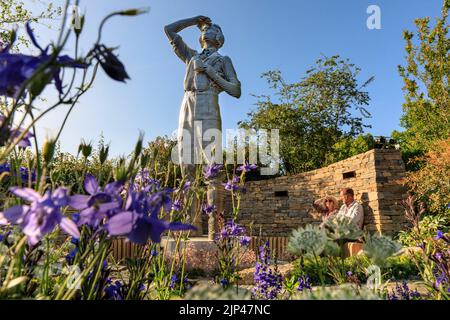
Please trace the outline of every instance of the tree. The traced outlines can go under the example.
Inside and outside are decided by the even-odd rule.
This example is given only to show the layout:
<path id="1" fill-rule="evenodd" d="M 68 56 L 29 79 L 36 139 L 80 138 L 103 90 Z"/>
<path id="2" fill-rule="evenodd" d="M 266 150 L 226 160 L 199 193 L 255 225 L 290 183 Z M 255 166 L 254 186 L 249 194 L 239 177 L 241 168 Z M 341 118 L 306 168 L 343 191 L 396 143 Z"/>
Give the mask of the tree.
<path id="1" fill-rule="evenodd" d="M 270 71 L 263 74 L 274 94 L 273 96 L 265 95 L 257 96 L 257 110 L 248 114 L 249 119 L 238 123 L 242 128 L 263 129 L 280 129 L 280 156 L 285 173 L 292 174 L 315 169 L 324 165 L 330 152 L 335 144 L 343 139 L 354 137 L 362 133 L 367 126 L 363 121 L 363 117 L 370 117 L 369 113 L 365 108 L 370 100 L 368 93 L 362 90 L 375 78 L 372 77 L 361 85 L 357 79 L 360 68 L 336 55 L 317 60 L 316 65 L 307 71 L 307 75 L 297 83 L 290 84 L 285 82 L 280 71 Z M 356 110 L 361 111 L 362 118 L 351 113 Z"/>
<path id="2" fill-rule="evenodd" d="M 450 143 L 450 139 L 433 142 L 429 151 L 422 156 L 414 158 L 413 162 L 417 161 L 421 162 L 420 169 L 416 171 L 409 172 L 407 176 L 406 183 L 410 191 L 420 200 L 425 202 L 428 208 L 430 213 L 450 213 Z"/>
<path id="3" fill-rule="evenodd" d="M 0 4 L 0 42 L 9 44 L 11 36 L 10 31 L 12 29 L 12 25 L 25 23 L 29 21 L 40 23 L 44 20 L 53 18 L 61 14 L 61 7 L 55 7 L 52 2 L 46 4 L 40 1 L 38 7 L 42 7 L 39 13 L 33 12 L 25 7 L 23 1 L 11 0 L 2 0 Z M 20 36 L 16 44 L 28 46 L 29 40 Z"/>
<path id="4" fill-rule="evenodd" d="M 358 135 L 356 138 L 352 137 L 346 137 L 340 140 L 332 146 L 331 151 L 327 154 L 326 159 L 326 165 L 340 161 L 361 153 L 368 151 L 374 148 L 375 144 L 375 138 L 370 134 L 363 135 Z"/>
<path id="5" fill-rule="evenodd" d="M 442 16 L 438 19 L 434 28 L 430 28 L 430 18 L 428 17 L 414 20 L 417 27 L 416 38 L 413 32 L 405 31 L 403 35 L 406 42 L 406 65 L 397 67 L 404 82 L 405 101 L 403 105 L 403 113 L 400 124 L 406 129 L 402 132 L 393 131 L 392 136 L 400 142 L 405 158 L 409 158 L 413 156 L 423 154 L 429 150 L 434 141 L 446 139 L 450 136 L 450 89 L 449 85 L 450 67 L 450 40 L 448 36 L 449 26 L 447 19 L 450 6 L 450 0 L 445 0 L 442 9 Z"/>

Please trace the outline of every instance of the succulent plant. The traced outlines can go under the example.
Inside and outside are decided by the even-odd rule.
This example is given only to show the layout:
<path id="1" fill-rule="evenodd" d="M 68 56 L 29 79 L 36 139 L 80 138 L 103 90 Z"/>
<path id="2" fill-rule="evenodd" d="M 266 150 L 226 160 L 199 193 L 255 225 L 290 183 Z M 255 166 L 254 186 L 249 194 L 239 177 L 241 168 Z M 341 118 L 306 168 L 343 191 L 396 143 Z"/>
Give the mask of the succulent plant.
<path id="1" fill-rule="evenodd" d="M 364 245 L 364 251 L 367 256 L 376 264 L 380 265 L 389 257 L 393 255 L 398 252 L 401 248 L 401 244 L 393 240 L 389 237 L 382 235 L 374 234 L 376 235 L 368 236 Z"/>
<path id="2" fill-rule="evenodd" d="M 294 230 L 289 240 L 288 247 L 288 251 L 294 254 L 302 255 L 303 254 L 313 254 L 317 256 L 321 254 L 325 248 L 328 242 L 326 233 L 324 229 L 317 226 L 307 225 L 308 226 Z"/>
<path id="3" fill-rule="evenodd" d="M 340 256 L 341 250 L 341 249 L 337 243 L 330 240 L 329 239 L 326 243 L 325 247 L 323 253 L 324 251 L 325 256 L 332 256 L 336 257 Z"/>
<path id="4" fill-rule="evenodd" d="M 363 236 L 363 232 L 352 220 L 352 219 L 342 215 L 335 215 L 326 221 L 325 227 L 328 231 L 328 237 L 334 240 L 357 240 Z"/>

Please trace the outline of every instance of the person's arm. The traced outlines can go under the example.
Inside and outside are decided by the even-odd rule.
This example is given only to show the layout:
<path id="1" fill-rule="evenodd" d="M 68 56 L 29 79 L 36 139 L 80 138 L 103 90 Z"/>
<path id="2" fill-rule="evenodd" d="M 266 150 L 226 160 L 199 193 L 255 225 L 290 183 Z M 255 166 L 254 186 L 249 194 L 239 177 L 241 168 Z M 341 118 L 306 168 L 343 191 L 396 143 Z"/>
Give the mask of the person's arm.
<path id="1" fill-rule="evenodd" d="M 226 79 L 225 79 L 216 72 L 214 68 L 209 65 L 205 65 L 205 71 L 208 76 L 221 88 L 230 95 L 238 99 L 241 95 L 241 84 L 237 77 L 236 73 L 230 58 L 226 56 L 223 57 L 224 65 L 224 72 Z"/>
<path id="2" fill-rule="evenodd" d="M 324 205 L 324 198 L 321 198 L 314 201 L 312 205 L 314 209 L 318 212 L 322 214 L 327 211 Z"/>
<path id="3" fill-rule="evenodd" d="M 198 16 L 177 21 L 164 27 L 164 30 L 169 40 L 172 45 L 174 50 L 177 55 L 183 62 L 188 63 L 192 56 L 196 54 L 196 51 L 192 49 L 183 41 L 181 36 L 177 33 L 188 27 L 196 25 L 199 26 L 205 23 L 211 23 L 210 19 L 204 16 Z"/>

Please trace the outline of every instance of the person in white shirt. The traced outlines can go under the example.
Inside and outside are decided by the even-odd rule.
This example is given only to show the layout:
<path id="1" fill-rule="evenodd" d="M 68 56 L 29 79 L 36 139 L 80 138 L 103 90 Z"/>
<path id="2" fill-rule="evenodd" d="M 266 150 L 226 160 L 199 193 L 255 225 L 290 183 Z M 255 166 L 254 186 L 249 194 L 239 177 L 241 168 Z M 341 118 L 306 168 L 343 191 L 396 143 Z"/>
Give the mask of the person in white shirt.
<path id="1" fill-rule="evenodd" d="M 345 188 L 340 191 L 340 196 L 343 202 L 343 204 L 339 210 L 338 215 L 342 215 L 352 219 L 352 220 L 358 227 L 362 229 L 364 221 L 364 214 L 362 205 L 356 201 L 355 202 L 354 195 L 354 191 L 350 188 Z"/>

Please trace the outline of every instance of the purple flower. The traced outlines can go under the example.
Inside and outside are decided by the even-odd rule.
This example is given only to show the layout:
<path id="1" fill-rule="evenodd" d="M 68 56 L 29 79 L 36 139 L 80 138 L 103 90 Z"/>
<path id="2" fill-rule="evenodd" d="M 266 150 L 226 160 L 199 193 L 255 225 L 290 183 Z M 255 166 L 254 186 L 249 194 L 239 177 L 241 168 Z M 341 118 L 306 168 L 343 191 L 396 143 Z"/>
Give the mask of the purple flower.
<path id="1" fill-rule="evenodd" d="M 282 288 L 282 277 L 280 273 L 276 269 L 271 266 L 270 251 L 268 241 L 260 248 L 260 255 L 259 253 L 260 260 L 256 263 L 255 268 L 254 279 L 256 286 L 252 289 L 252 293 L 253 297 L 263 299 L 271 300 L 276 299 Z"/>
<path id="2" fill-rule="evenodd" d="M 32 182 L 35 182 L 36 178 L 36 174 L 34 170 L 30 173 L 28 169 L 24 167 L 20 167 L 19 171 L 19 175 L 22 182 L 27 183 L 30 177 Z M 11 168 L 9 163 L 5 162 L 6 163 L 0 164 L 0 174 L 4 172 L 6 172 L 11 175 L 18 176 L 17 172 L 13 169 L 13 172 L 11 173 Z"/>
<path id="3" fill-rule="evenodd" d="M 8 141 L 12 142 L 21 136 L 24 130 L 23 128 L 13 128 L 9 125 L 6 117 L 0 114 L 0 146 L 4 146 Z M 17 146 L 21 148 L 25 148 L 31 146 L 30 138 L 35 137 L 31 132 L 26 132 L 20 141 L 18 141 Z"/>
<path id="4" fill-rule="evenodd" d="M 146 169 L 141 169 L 136 175 L 134 179 L 134 182 L 136 186 L 137 184 L 143 186 L 147 185 L 150 181 L 151 180 L 150 176 L 150 172 Z"/>
<path id="5" fill-rule="evenodd" d="M 207 214 L 208 215 L 212 213 L 216 210 L 216 206 L 214 204 L 210 205 L 206 204 L 202 204 L 201 208 L 203 213 Z"/>
<path id="6" fill-rule="evenodd" d="M 239 189 L 239 187 L 236 183 L 240 182 L 235 178 L 239 178 L 237 177 L 236 176 L 233 180 L 229 180 L 227 181 L 229 182 L 221 184 L 225 187 L 225 190 L 231 191 L 235 191 Z"/>
<path id="7" fill-rule="evenodd" d="M 182 203 L 180 199 L 175 200 L 172 204 L 172 208 L 170 208 L 174 211 L 180 211 L 182 207 Z"/>
<path id="8" fill-rule="evenodd" d="M 111 279 L 108 279 L 108 281 L 109 285 L 104 289 L 106 297 L 106 299 L 111 300 L 123 300 L 123 299 L 125 295 L 123 284 L 119 281 L 117 280 L 113 285 Z"/>
<path id="9" fill-rule="evenodd" d="M 251 241 L 251 237 L 247 236 L 244 236 L 239 240 L 240 244 L 240 245 L 244 246 L 248 246 L 249 245 Z"/>
<path id="10" fill-rule="evenodd" d="M 9 208 L 2 215 L 0 212 L 0 223 L 8 222 L 14 224 L 20 225 L 21 229 L 27 236 L 29 244 L 34 245 L 39 242 L 44 235 L 52 231 L 58 224 L 62 230 L 68 234 L 76 238 L 80 237 L 79 231 L 75 223 L 61 213 L 60 208 L 67 205 L 69 201 L 67 193 L 67 189 L 61 187 L 52 192 L 48 191 L 42 196 L 31 188 L 23 188 L 13 187 L 9 189 L 13 194 L 31 203 L 28 205 L 19 205 Z"/>
<path id="11" fill-rule="evenodd" d="M 434 254 L 436 255 L 434 255 L 437 260 L 440 261 L 442 258 L 442 253 L 438 252 L 436 253 Z"/>
<path id="12" fill-rule="evenodd" d="M 162 209 L 166 212 L 171 212 L 172 202 L 170 195 L 171 192 L 172 194 L 172 189 L 168 188 L 164 189 L 166 190 L 159 191 L 151 195 L 147 198 L 147 202 L 148 206 L 151 210 L 150 212 L 156 216 L 160 213 L 161 209 Z"/>
<path id="13" fill-rule="evenodd" d="M 128 239 L 132 242 L 140 244 L 146 244 L 149 238 L 154 242 L 159 243 L 161 240 L 161 234 L 168 230 L 176 231 L 195 230 L 195 227 L 178 222 L 169 222 L 158 219 L 154 216 L 147 216 L 131 211 L 125 211 L 115 215 L 108 221 L 107 228 L 110 235 L 127 235 Z"/>
<path id="14" fill-rule="evenodd" d="M 99 62 L 101 66 L 107 75 L 114 80 L 119 81 L 125 82 L 126 79 L 130 79 L 126 71 L 124 66 L 121 61 L 117 57 L 117 56 L 112 53 L 112 49 L 108 48 L 103 45 L 96 45 L 93 51 L 95 57 Z"/>
<path id="15" fill-rule="evenodd" d="M 441 286 L 445 288 L 446 287 L 450 287 L 450 282 L 445 269 L 446 267 L 442 264 L 444 263 L 440 263 L 433 271 L 433 274 L 435 278 L 435 287 L 438 288 Z"/>
<path id="16" fill-rule="evenodd" d="M 252 170 L 253 170 L 257 169 L 257 165 L 253 164 L 248 164 L 250 163 L 246 162 L 245 163 L 237 168 L 237 171 L 242 171 L 246 173 Z"/>
<path id="17" fill-rule="evenodd" d="M 176 231 L 195 230 L 196 228 L 190 225 L 184 224 L 180 222 L 168 222 L 157 218 L 161 208 L 165 207 L 165 210 L 170 210 L 171 205 L 170 198 L 164 190 L 148 197 L 144 191 L 140 192 L 135 192 L 130 190 L 126 204 L 125 211 L 120 212 L 110 218 L 107 224 L 107 229 L 110 235 L 127 235 L 128 239 L 134 243 L 145 244 L 149 238 L 154 242 L 159 243 L 161 240 L 161 234 L 168 230 Z"/>
<path id="18" fill-rule="evenodd" d="M 208 180 L 216 177 L 220 171 L 223 167 L 223 165 L 219 164 L 214 164 L 207 166 L 204 170 L 204 178 Z"/>
<path id="19" fill-rule="evenodd" d="M 434 240 L 438 240 L 444 237 L 444 235 L 443 231 L 439 230 L 438 229 L 437 234 L 434 238 Z"/>
<path id="20" fill-rule="evenodd" d="M 156 179 L 151 178 L 150 173 L 147 169 L 141 169 L 137 174 L 133 182 L 133 186 L 135 190 L 139 190 L 144 189 L 148 191 L 148 192 L 152 192 L 154 190 L 159 190 L 161 187 L 161 181 Z"/>
<path id="21" fill-rule="evenodd" d="M 87 174 L 84 181 L 84 188 L 89 195 L 75 195 L 70 197 L 69 205 L 73 208 L 80 211 L 79 219 L 77 219 L 78 225 L 86 224 L 95 228 L 99 225 L 102 220 L 107 217 L 112 215 L 121 206 L 122 202 L 119 193 L 122 188 L 122 184 L 118 182 L 113 182 L 105 186 L 104 191 L 101 190 L 95 177 L 90 174 Z"/>
<path id="22" fill-rule="evenodd" d="M 0 234 L 0 242 L 4 240 L 6 241 L 8 237 L 11 233 L 11 231 L 6 232 L 8 233 Z"/>
<path id="23" fill-rule="evenodd" d="M 395 292 L 393 289 L 391 294 L 388 293 L 388 297 L 387 295 L 388 300 L 400 300 L 398 299 L 405 300 L 417 300 L 421 298 L 421 297 L 420 293 L 416 290 L 412 291 L 410 289 L 405 281 L 403 281 L 402 285 L 396 284 Z"/>
<path id="24" fill-rule="evenodd" d="M 175 289 L 177 284 L 179 283 L 181 279 L 177 274 L 173 274 L 170 281 L 169 286 L 171 289 Z M 187 287 L 188 283 L 188 278 L 185 276 L 183 279 L 183 282 Z"/>
<path id="25" fill-rule="evenodd" d="M 175 274 L 173 274 L 171 278 L 171 282 L 170 282 L 169 286 L 171 289 L 175 289 L 174 288 L 178 279 L 177 275 Z"/>
<path id="26" fill-rule="evenodd" d="M 229 283 L 228 279 L 224 278 L 223 277 L 220 281 L 220 282 L 222 286 L 222 287 L 226 288 Z"/>
<path id="27" fill-rule="evenodd" d="M 244 236 L 246 231 L 244 227 L 240 225 L 235 223 L 233 220 L 230 220 L 226 222 L 224 226 L 220 232 L 216 237 L 216 240 L 224 240 L 238 238 L 238 239 L 243 236 Z"/>
<path id="28" fill-rule="evenodd" d="M 187 191 L 191 186 L 191 180 L 190 182 L 189 180 L 185 182 L 183 186 L 182 191 L 183 193 Z"/>
<path id="29" fill-rule="evenodd" d="M 40 77 L 39 80 L 42 83 L 32 83 L 29 87 L 35 95 L 39 94 L 44 88 L 50 79 L 53 79 L 56 87 L 61 94 L 62 90 L 62 83 L 59 75 L 62 67 L 85 68 L 88 66 L 78 62 L 67 56 L 63 56 L 53 57 L 53 55 L 48 53 L 49 45 L 44 49 L 40 47 L 35 38 L 29 23 L 26 23 L 26 30 L 31 41 L 40 51 L 40 56 L 34 56 L 9 53 L 10 45 L 0 51 L 0 95 L 5 95 L 10 97 L 19 98 L 20 88 L 35 72 L 42 64 L 49 63 L 45 72 L 48 77 Z"/>
<path id="30" fill-rule="evenodd" d="M 74 221 L 75 223 L 79 223 L 78 222 L 80 218 L 80 214 L 78 211 L 77 213 L 73 213 L 72 216 L 72 221 Z"/>
<path id="31" fill-rule="evenodd" d="M 22 148 L 26 148 L 31 146 L 31 141 L 29 140 L 35 136 L 30 132 L 28 132 L 30 131 L 26 132 L 22 138 L 17 144 L 18 147 Z M 19 127 L 20 128 L 18 128 L 11 130 L 11 137 L 10 135 L 11 140 L 15 140 L 19 138 L 22 134 L 24 131 L 24 129 Z"/>
<path id="32" fill-rule="evenodd" d="M 312 290 L 312 286 L 310 280 L 310 278 L 306 275 L 302 275 L 298 280 L 299 286 L 298 284 L 297 290 L 302 292 L 303 291 L 307 289 L 311 291 Z"/>
<path id="33" fill-rule="evenodd" d="M 78 247 L 75 247 L 72 251 L 71 250 L 67 256 L 66 254 L 65 260 L 66 258 L 66 262 L 70 265 L 72 265 L 74 261 L 76 255 L 78 251 Z"/>

